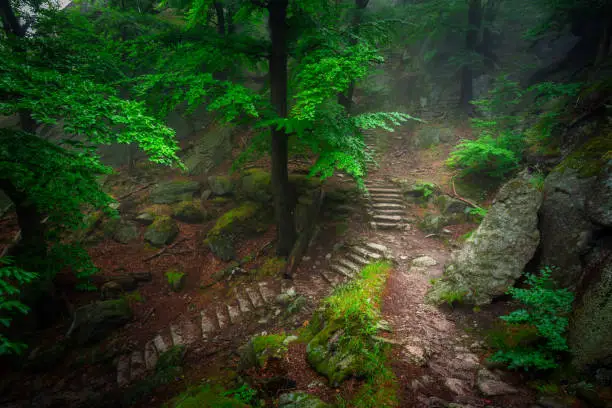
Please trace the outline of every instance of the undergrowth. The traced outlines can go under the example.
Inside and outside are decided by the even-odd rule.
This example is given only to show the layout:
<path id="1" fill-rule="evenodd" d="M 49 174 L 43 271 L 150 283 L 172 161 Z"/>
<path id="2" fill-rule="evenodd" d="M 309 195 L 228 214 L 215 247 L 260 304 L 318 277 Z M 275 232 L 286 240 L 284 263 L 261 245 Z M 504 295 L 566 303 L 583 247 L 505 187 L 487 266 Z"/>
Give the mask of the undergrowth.
<path id="1" fill-rule="evenodd" d="M 504 333 L 495 340 L 493 346 L 500 348 L 489 360 L 506 364 L 511 369 L 531 369 L 542 370 L 556 368 L 559 354 L 568 350 L 568 346 L 565 337 L 565 332 L 568 326 L 568 318 L 574 298 L 573 293 L 566 289 L 555 289 L 551 279 L 552 267 L 543 267 L 539 275 L 527 274 L 527 283 L 530 288 L 512 288 L 507 292 L 524 305 L 524 308 L 516 310 L 505 316 L 500 317 L 504 322 Z"/>

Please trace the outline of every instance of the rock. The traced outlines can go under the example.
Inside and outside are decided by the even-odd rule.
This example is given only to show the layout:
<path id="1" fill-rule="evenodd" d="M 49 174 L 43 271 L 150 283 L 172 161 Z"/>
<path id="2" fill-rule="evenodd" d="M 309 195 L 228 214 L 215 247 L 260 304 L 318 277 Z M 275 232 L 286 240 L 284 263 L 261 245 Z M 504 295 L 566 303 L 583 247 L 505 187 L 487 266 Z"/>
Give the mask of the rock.
<path id="1" fill-rule="evenodd" d="M 597 368 L 595 375 L 595 379 L 597 384 L 603 387 L 607 387 L 612 386 L 612 369 L 606 368 L 599 368 L 598 370 Z"/>
<path id="2" fill-rule="evenodd" d="M 518 390 L 512 386 L 500 380 L 499 377 L 488 370 L 483 368 L 478 372 L 476 384 L 477 388 L 481 394 L 488 397 L 513 394 L 518 393 Z"/>
<path id="3" fill-rule="evenodd" d="M 101 340 L 105 337 L 113 330 L 126 324 L 133 317 L 128 302 L 120 298 L 120 300 L 108 300 L 87 305 L 76 309 L 72 324 L 67 334 L 76 344 L 82 345 Z"/>
<path id="4" fill-rule="evenodd" d="M 231 156 L 231 135 L 234 128 L 225 125 L 210 126 L 210 130 L 206 131 L 195 143 L 191 149 L 187 153 L 183 161 L 190 175 L 204 175 Z"/>
<path id="5" fill-rule="evenodd" d="M 201 201 L 206 201 L 211 197 L 212 193 L 213 192 L 209 189 L 203 191 L 200 197 Z"/>
<path id="6" fill-rule="evenodd" d="M 411 142 L 412 146 L 419 149 L 427 148 L 431 146 L 452 141 L 455 137 L 453 129 L 444 127 L 430 126 L 423 126 L 415 132 Z"/>
<path id="7" fill-rule="evenodd" d="M 215 226 L 208 232 L 205 242 L 216 256 L 225 261 L 231 260 L 235 255 L 234 244 L 241 235 L 256 233 L 265 230 L 267 226 L 264 221 L 267 216 L 267 212 L 261 207 L 254 203 L 248 202 L 227 212 L 218 219 Z"/>
<path id="8" fill-rule="evenodd" d="M 439 233 L 445 226 L 459 224 L 463 223 L 467 220 L 463 214 L 438 215 L 434 214 L 427 214 L 419 224 L 419 228 L 425 232 L 432 233 Z"/>
<path id="9" fill-rule="evenodd" d="M 299 338 L 297 336 L 291 335 L 286 337 L 283 343 L 285 345 L 291 344 L 290 343 L 298 340 Z"/>
<path id="10" fill-rule="evenodd" d="M 206 219 L 206 215 L 199 202 L 191 201 L 183 201 L 172 206 L 173 218 L 186 223 L 200 223 Z"/>
<path id="11" fill-rule="evenodd" d="M 137 272 L 132 272 L 128 274 L 129 276 L 137 282 L 148 282 L 152 280 L 152 273 L 147 271 L 139 271 Z"/>
<path id="12" fill-rule="evenodd" d="M 138 222 L 145 225 L 149 225 L 153 223 L 155 219 L 156 215 L 146 212 L 144 212 L 140 214 L 134 219 Z"/>
<path id="13" fill-rule="evenodd" d="M 277 295 L 275 301 L 280 305 L 289 305 L 294 297 L 286 293 L 280 293 L 282 294 Z"/>
<path id="14" fill-rule="evenodd" d="M 578 383 L 571 386 L 571 389 L 579 399 L 587 403 L 589 407 L 598 408 L 605 408 L 607 405 L 605 401 L 601 398 L 597 391 L 593 386 L 583 381 Z"/>
<path id="15" fill-rule="evenodd" d="M 581 294 L 574 306 L 574 312 L 569 326 L 568 341 L 572 355 L 572 365 L 580 371 L 592 370 L 601 367 L 608 367 L 612 358 L 612 261 L 612 238 L 602 241 L 601 247 L 596 247 L 585 259 L 585 273 Z"/>
<path id="16" fill-rule="evenodd" d="M 415 345 L 406 345 L 402 351 L 402 355 L 405 356 L 408 362 L 417 366 L 426 366 L 429 356 L 428 351 L 423 347 Z"/>
<path id="17" fill-rule="evenodd" d="M 257 202 L 266 203 L 270 202 L 272 198 L 271 174 L 260 169 L 250 169 L 245 172 L 241 180 L 241 189 L 243 194 L 249 199 Z"/>
<path id="18" fill-rule="evenodd" d="M 246 370 L 253 367 L 262 368 L 265 366 L 269 359 L 282 359 L 287 352 L 287 344 L 283 343 L 287 338 L 281 334 L 276 335 L 265 335 L 255 336 L 251 338 L 247 345 L 242 348 L 240 352 L 240 370 Z"/>
<path id="19" fill-rule="evenodd" d="M 139 233 L 138 229 L 136 225 L 130 222 L 125 221 L 121 221 L 113 234 L 112 238 L 116 241 L 120 243 L 126 244 L 131 241 L 136 239 L 139 237 Z"/>
<path id="20" fill-rule="evenodd" d="M 539 238 L 537 213 L 542 200 L 542 193 L 529 183 L 528 175 L 524 173 L 505 184 L 498 193 L 495 202 L 478 228 L 467 240 L 462 249 L 453 252 L 450 262 L 446 265 L 443 277 L 435 282 L 426 297 L 430 303 L 440 304 L 450 297 L 460 297 L 465 302 L 481 305 L 489 303 L 493 297 L 504 294 L 522 273 L 525 266 L 532 258 L 538 246 Z"/>
<path id="21" fill-rule="evenodd" d="M 612 227 L 612 160 L 609 160 L 607 165 L 603 169 L 595 182 L 593 191 L 587 196 L 586 207 L 587 216 L 589 217 L 592 222 L 608 228 Z"/>
<path id="22" fill-rule="evenodd" d="M 578 170 L 563 167 L 560 169 L 556 169 L 547 176 L 544 186 L 545 198 L 539 213 L 539 223 L 541 235 L 541 246 L 540 265 L 553 265 L 559 268 L 551 275 L 560 286 L 572 288 L 579 280 L 582 268 L 581 257 L 588 249 L 593 227 L 587 216 L 585 205 L 586 198 L 592 194 L 595 182 L 595 177 L 581 178 Z"/>
<path id="23" fill-rule="evenodd" d="M 119 276 L 113 277 L 107 283 L 113 282 L 117 284 L 125 291 L 131 291 L 136 289 L 137 287 L 137 283 L 135 279 L 131 276 L 127 275 L 123 276 Z"/>
<path id="24" fill-rule="evenodd" d="M 444 384 L 450 391 L 459 396 L 463 396 L 469 394 L 471 387 L 464 381 L 459 379 L 453 378 L 446 378 Z"/>
<path id="25" fill-rule="evenodd" d="M 150 201 L 154 204 L 170 204 L 183 201 L 190 200 L 192 199 L 194 194 L 200 189 L 199 183 L 192 181 L 168 181 L 157 184 L 152 190 L 150 194 Z"/>
<path id="26" fill-rule="evenodd" d="M 429 267 L 437 265 L 438 263 L 436 260 L 428 256 L 420 256 L 422 257 L 415 258 L 412 262 L 412 266 L 420 268 L 421 267 Z"/>
<path id="27" fill-rule="evenodd" d="M 162 217 L 157 217 L 153 223 L 147 227 L 144 235 L 144 239 L 154 246 L 159 247 L 172 243 L 179 233 L 178 227 L 175 221 L 171 218 L 167 216 L 160 216 Z"/>
<path id="28" fill-rule="evenodd" d="M 349 349 L 345 349 L 338 346 L 338 342 L 344 331 L 336 324 L 332 322 L 327 324 L 308 344 L 306 349 L 308 362 L 317 372 L 325 376 L 333 387 L 337 386 L 344 380 L 352 375 L 360 375 L 362 368 L 359 362 L 359 355 L 352 353 Z"/>
<path id="29" fill-rule="evenodd" d="M 124 291 L 120 284 L 114 281 L 110 281 L 103 284 L 100 290 L 102 300 L 119 299 L 124 293 Z"/>
<path id="30" fill-rule="evenodd" d="M 234 190 L 234 186 L 232 180 L 227 176 L 209 176 L 208 179 L 209 186 L 211 190 L 215 195 L 219 196 L 223 196 L 227 195 L 232 194 Z"/>
<path id="31" fill-rule="evenodd" d="M 442 214 L 458 214 L 465 215 L 466 211 L 470 206 L 464 202 L 447 195 L 441 195 L 436 198 L 436 204 Z"/>
<path id="32" fill-rule="evenodd" d="M 575 406 L 575 401 L 570 399 L 557 396 L 545 395 L 547 396 L 542 396 L 538 398 L 537 402 L 538 402 L 539 407 L 546 408 L 571 408 Z"/>
<path id="33" fill-rule="evenodd" d="M 332 405 L 327 404 L 322 401 L 316 397 L 312 395 L 306 393 L 298 392 L 293 393 L 283 394 L 279 397 L 279 408 L 332 408 Z"/>

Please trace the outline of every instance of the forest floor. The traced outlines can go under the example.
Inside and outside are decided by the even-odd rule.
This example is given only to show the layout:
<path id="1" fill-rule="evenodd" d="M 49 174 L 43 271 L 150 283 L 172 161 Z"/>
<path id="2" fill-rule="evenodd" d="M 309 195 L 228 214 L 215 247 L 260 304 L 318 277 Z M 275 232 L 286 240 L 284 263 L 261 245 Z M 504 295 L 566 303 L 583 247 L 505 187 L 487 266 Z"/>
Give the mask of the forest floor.
<path id="1" fill-rule="evenodd" d="M 214 221 L 202 224 L 179 223 L 180 233 L 176 245 L 161 252 L 142 243 L 143 226 L 138 240 L 125 245 L 106 239 L 90 248 L 90 254 L 101 271 L 98 281 L 132 272 L 149 271 L 154 279 L 127 295 L 134 312 L 134 320 L 99 345 L 74 351 L 59 363 L 40 371 L 3 373 L 0 404 L 7 400 L 7 407 L 29 406 L 34 407 L 73 406 L 59 401 L 70 401 L 71 394 L 76 406 L 83 401 L 83 392 L 104 393 L 109 401 L 121 401 L 126 391 L 125 385 L 140 379 L 147 372 L 135 366 L 134 359 L 147 358 L 148 348 L 158 336 L 167 344 L 187 345 L 183 375 L 169 384 L 157 387 L 133 404 L 144 407 L 156 407 L 187 388 L 201 383 L 203 379 L 236 379 L 241 347 L 252 334 L 294 332 L 307 324 L 319 302 L 334 290 L 319 272 L 329 266 L 330 258 L 349 244 L 357 242 L 375 242 L 389 248 L 394 264 L 382 301 L 383 318 L 391 324 L 392 366 L 398 380 L 400 407 L 445 407 L 450 401 L 472 407 L 530 407 L 534 400 L 534 392 L 525 386 L 528 377 L 486 368 L 487 347 L 483 336 L 511 306 L 508 302 L 499 302 L 481 310 L 459 307 L 438 308 L 425 304 L 423 299 L 431 280 L 441 276 L 444 265 L 462 235 L 476 227 L 473 223 L 450 226 L 437 235 L 423 233 L 413 222 L 400 229 L 378 230 L 371 228 L 365 200 L 354 203 L 348 216 L 335 214 L 333 209 L 323 215 L 319 231 L 292 281 L 276 276 L 238 275 L 232 279 L 214 283 L 213 274 L 231 265 L 216 259 L 201 241 Z M 418 151 L 408 148 L 412 132 L 407 131 L 379 136 L 379 165 L 368 177 L 369 182 L 391 185 L 392 178 L 431 182 L 452 193 L 452 174 L 443 166 L 452 145 L 440 145 Z M 305 344 L 292 343 L 286 358 L 259 373 L 260 378 L 281 373 L 292 382 L 291 390 L 301 390 L 318 396 L 326 402 L 334 403 L 339 395 L 349 401 L 361 384 L 357 379 L 346 381 L 339 387 L 330 387 L 325 379 L 312 370 L 306 361 Z M 238 260 L 255 254 L 241 267 L 246 270 L 257 270 L 263 260 L 273 255 L 274 227 L 243 241 L 237 249 Z M 250 296 L 254 292 L 273 297 L 293 290 L 305 300 L 294 314 L 286 314 L 282 307 L 260 307 Z M 67 316 L 55 326 L 35 334 L 43 348 L 62 339 L 70 322 Z M 185 288 L 179 293 L 170 291 L 164 272 L 175 266 L 186 272 Z M 436 209 L 408 203 L 405 217 L 416 221 Z M 148 174 L 152 178 L 124 184 L 115 195 L 124 196 L 162 175 Z M 68 299 L 74 308 L 98 298 L 99 294 L 68 293 Z M 327 192 L 354 184 L 346 176 L 336 175 L 324 185 Z M 127 212 L 146 197 L 147 189 L 126 196 L 121 205 Z M 207 210 L 218 215 L 235 204 L 230 200 L 208 205 Z M 2 221 L 6 243 L 17 227 L 10 217 Z M 435 264 L 425 268 L 413 267 L 412 260 L 424 256 L 435 260 Z M 281 386 L 265 396 L 270 404 L 285 389 Z M 117 387 L 118 376 L 129 376 L 124 387 Z M 131 367 L 127 374 L 121 374 L 122 363 Z M 204 324 L 214 319 L 214 330 Z M 165 178 L 183 176 L 164 173 Z M 242 303 L 247 296 L 250 300 L 246 306 Z"/>

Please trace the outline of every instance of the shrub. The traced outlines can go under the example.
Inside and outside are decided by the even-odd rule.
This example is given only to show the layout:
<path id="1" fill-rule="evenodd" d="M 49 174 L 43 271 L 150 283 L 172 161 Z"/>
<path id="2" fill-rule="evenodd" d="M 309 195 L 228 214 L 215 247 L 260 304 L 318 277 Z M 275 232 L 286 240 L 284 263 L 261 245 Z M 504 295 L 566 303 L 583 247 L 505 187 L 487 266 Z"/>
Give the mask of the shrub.
<path id="1" fill-rule="evenodd" d="M 413 190 L 422 194 L 423 198 L 427 198 L 431 195 L 436 191 L 436 185 L 432 183 L 428 182 L 419 182 L 414 186 Z"/>
<path id="2" fill-rule="evenodd" d="M 554 289 L 550 276 L 553 270 L 549 267 L 543 267 L 539 275 L 527 274 L 527 283 L 530 288 L 511 288 L 508 292 L 515 299 L 524 304 L 525 308 L 514 311 L 508 315 L 500 317 L 506 324 L 508 331 L 507 337 L 516 336 L 517 339 L 507 339 L 497 345 L 501 348 L 489 360 L 508 364 L 508 368 L 513 369 L 517 368 L 543 370 L 557 367 L 556 359 L 558 354 L 569 349 L 564 334 L 568 325 L 568 315 L 570 311 L 574 296 L 568 289 Z M 523 339 L 528 337 L 527 332 L 535 333 L 538 341 L 515 341 L 519 338 Z"/>

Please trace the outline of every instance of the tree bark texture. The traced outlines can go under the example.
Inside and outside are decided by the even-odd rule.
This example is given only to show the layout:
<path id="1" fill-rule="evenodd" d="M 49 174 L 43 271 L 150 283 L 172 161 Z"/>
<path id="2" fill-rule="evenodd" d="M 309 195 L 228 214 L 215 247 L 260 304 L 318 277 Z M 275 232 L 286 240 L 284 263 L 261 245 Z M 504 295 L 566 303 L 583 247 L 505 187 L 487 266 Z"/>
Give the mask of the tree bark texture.
<path id="1" fill-rule="evenodd" d="M 274 201 L 277 226 L 277 253 L 281 256 L 288 256 L 296 239 L 296 233 L 293 214 L 295 203 L 295 198 L 288 180 L 288 136 L 284 130 L 271 126 L 272 146 L 271 156 L 272 166 L 272 184 L 274 192 Z M 268 4 L 269 18 L 268 22 L 272 45 L 269 60 L 271 103 L 279 118 L 287 118 L 287 87 L 288 77 L 287 24 L 286 20 L 288 0 L 270 0 Z"/>
<path id="2" fill-rule="evenodd" d="M 468 10 L 468 26 L 466 36 L 466 53 L 470 60 L 475 53 L 479 38 L 479 34 L 482 21 L 482 9 L 481 0 L 468 0 L 469 9 Z M 468 61 L 463 66 L 461 70 L 461 82 L 460 107 L 467 113 L 471 115 L 473 112 L 473 107 L 470 103 L 473 98 L 473 71 L 472 62 Z"/>

